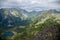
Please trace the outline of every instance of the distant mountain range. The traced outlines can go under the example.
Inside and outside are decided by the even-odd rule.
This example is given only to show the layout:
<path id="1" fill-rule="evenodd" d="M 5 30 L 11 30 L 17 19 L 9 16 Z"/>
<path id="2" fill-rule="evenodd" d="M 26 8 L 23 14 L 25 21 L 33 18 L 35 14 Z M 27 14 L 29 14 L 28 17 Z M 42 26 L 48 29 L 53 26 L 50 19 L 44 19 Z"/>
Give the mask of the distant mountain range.
<path id="1" fill-rule="evenodd" d="M 4 28 L 8 27 L 6 28 L 11 27 L 13 27 L 23 25 L 21 26 L 26 25 L 27 25 L 36 18 L 41 14 L 46 13 L 60 13 L 60 11 L 58 11 L 54 9 L 47 10 L 45 11 L 41 11 L 37 12 L 37 11 L 28 12 L 25 10 L 17 8 L 3 8 L 1 9 L 0 10 L 0 25 L 1 23 L 3 27 L 4 25 L 3 29 Z"/>

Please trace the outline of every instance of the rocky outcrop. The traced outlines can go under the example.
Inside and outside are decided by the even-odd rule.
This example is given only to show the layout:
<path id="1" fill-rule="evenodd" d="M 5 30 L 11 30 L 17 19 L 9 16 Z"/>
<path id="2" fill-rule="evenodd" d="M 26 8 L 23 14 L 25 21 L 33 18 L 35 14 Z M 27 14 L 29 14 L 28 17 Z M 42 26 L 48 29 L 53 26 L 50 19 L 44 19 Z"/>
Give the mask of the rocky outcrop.
<path id="1" fill-rule="evenodd" d="M 52 26 L 48 28 L 43 30 L 44 31 L 39 32 L 34 36 L 29 39 L 30 40 L 60 40 L 60 25 L 55 25 L 53 26 Z"/>

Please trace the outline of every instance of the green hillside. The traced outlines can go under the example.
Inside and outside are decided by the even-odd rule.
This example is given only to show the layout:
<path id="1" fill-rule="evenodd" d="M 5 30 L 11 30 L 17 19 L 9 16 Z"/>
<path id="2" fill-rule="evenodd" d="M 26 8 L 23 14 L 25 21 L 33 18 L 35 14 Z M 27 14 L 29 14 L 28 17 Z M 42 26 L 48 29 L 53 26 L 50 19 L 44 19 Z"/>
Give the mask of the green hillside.
<path id="1" fill-rule="evenodd" d="M 2 39 L 4 39 L 4 40 L 27 40 L 33 36 L 35 36 L 38 32 L 43 31 L 45 29 L 49 27 L 59 24 L 60 25 L 60 14 L 59 13 L 55 13 L 50 11 L 47 12 L 42 12 L 40 15 L 37 16 L 35 16 L 30 19 L 29 19 L 28 15 L 20 13 L 18 10 L 12 10 L 12 12 L 10 12 L 10 10 L 6 11 L 7 9 L 3 12 L 2 13 L 5 14 L 3 16 L 5 16 L 3 17 L 4 20 L 0 22 L 0 36 Z M 7 21 L 4 19 L 4 17 L 6 17 L 6 18 L 12 18 L 12 19 L 9 19 L 9 20 L 7 19 Z M 12 24 L 10 26 L 8 21 L 10 20 L 10 21 L 12 21 Z M 1 24 L 4 23 L 4 26 Z M 34 18 L 34 17 L 36 17 Z M 1 13 L 1 12 L 0 13 Z M 18 19 L 18 20 L 17 19 Z M 5 20 L 5 21 L 4 21 Z M 5 21 L 6 21 L 6 22 Z M 26 24 L 27 23 L 27 24 Z M 10 33 L 11 33 L 11 34 Z M 9 36 L 8 36 L 9 35 Z"/>

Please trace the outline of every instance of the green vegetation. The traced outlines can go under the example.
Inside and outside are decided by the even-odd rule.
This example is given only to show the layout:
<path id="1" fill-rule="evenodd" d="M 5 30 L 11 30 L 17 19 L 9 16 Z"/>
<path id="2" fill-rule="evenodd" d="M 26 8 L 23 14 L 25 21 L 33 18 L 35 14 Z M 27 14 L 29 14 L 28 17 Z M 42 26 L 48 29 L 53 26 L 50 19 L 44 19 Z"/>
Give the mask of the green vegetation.
<path id="1" fill-rule="evenodd" d="M 58 24 L 60 24 L 60 18 L 59 17 L 60 17 L 60 14 L 57 13 L 55 14 L 55 13 L 50 13 L 48 12 L 48 13 L 42 13 L 42 15 L 38 15 L 37 17 L 34 18 L 33 17 L 29 20 L 29 17 L 26 14 L 23 14 L 23 15 L 22 14 L 18 15 L 20 13 L 19 11 L 14 11 L 12 12 L 13 13 L 8 15 L 8 13 L 11 13 L 7 11 L 4 12 L 7 14 L 4 16 L 12 18 L 12 20 L 14 23 L 13 23 L 13 27 L 10 27 L 11 25 L 8 26 L 3 26 L 6 27 L 6 29 L 2 28 L 3 27 L 1 22 L 0 22 L 0 37 L 6 40 L 14 40 L 15 39 L 15 40 L 27 40 L 38 33 L 39 32 L 49 27 L 53 26 Z M 3 34 L 6 32 L 13 32 L 13 35 L 8 37 L 2 37 Z M 28 24 L 27 21 L 31 21 Z M 27 25 L 22 25 L 27 23 Z M 18 23 L 20 22 L 21 24 Z M 11 17 L 9 15 L 11 15 Z M 9 24 L 9 23 L 6 23 Z M 16 13 L 18 13 L 16 14 Z M 23 17 L 23 16 L 25 16 Z M 17 20 L 17 19 L 19 19 Z M 23 19 L 21 20 L 21 19 Z M 21 21 L 23 21 L 21 22 Z M 22 23 L 23 22 L 23 23 Z M 9 27 L 9 28 L 8 28 Z M 10 35 L 10 34 L 9 35 Z"/>
<path id="2" fill-rule="evenodd" d="M 58 13 L 55 17 L 55 15 L 56 14 L 52 15 L 51 14 L 45 15 L 43 13 L 44 17 L 40 16 L 38 16 L 43 18 L 39 18 L 32 22 L 28 25 L 27 24 L 26 28 L 23 28 L 24 31 L 20 33 L 18 33 L 15 35 L 15 39 L 18 40 L 26 40 L 35 35 L 40 31 L 41 31 L 47 28 L 55 25 L 60 24 L 59 21 L 60 23 L 60 19 L 57 17 Z"/>

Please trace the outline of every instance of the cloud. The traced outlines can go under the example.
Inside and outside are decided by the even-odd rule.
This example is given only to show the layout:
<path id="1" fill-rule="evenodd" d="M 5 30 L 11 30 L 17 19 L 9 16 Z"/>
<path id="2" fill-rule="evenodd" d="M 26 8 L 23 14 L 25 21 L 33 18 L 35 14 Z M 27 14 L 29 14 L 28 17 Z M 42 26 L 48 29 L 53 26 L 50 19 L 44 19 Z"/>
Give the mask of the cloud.
<path id="1" fill-rule="evenodd" d="M 56 0 L 55 3 L 60 5 L 60 0 Z"/>
<path id="2" fill-rule="evenodd" d="M 39 10 L 52 9 L 60 9 L 60 0 L 0 0 L 0 8 L 9 8 L 10 7 L 15 8 L 13 7 L 17 8 L 15 7 L 21 8 L 27 10 Z"/>

